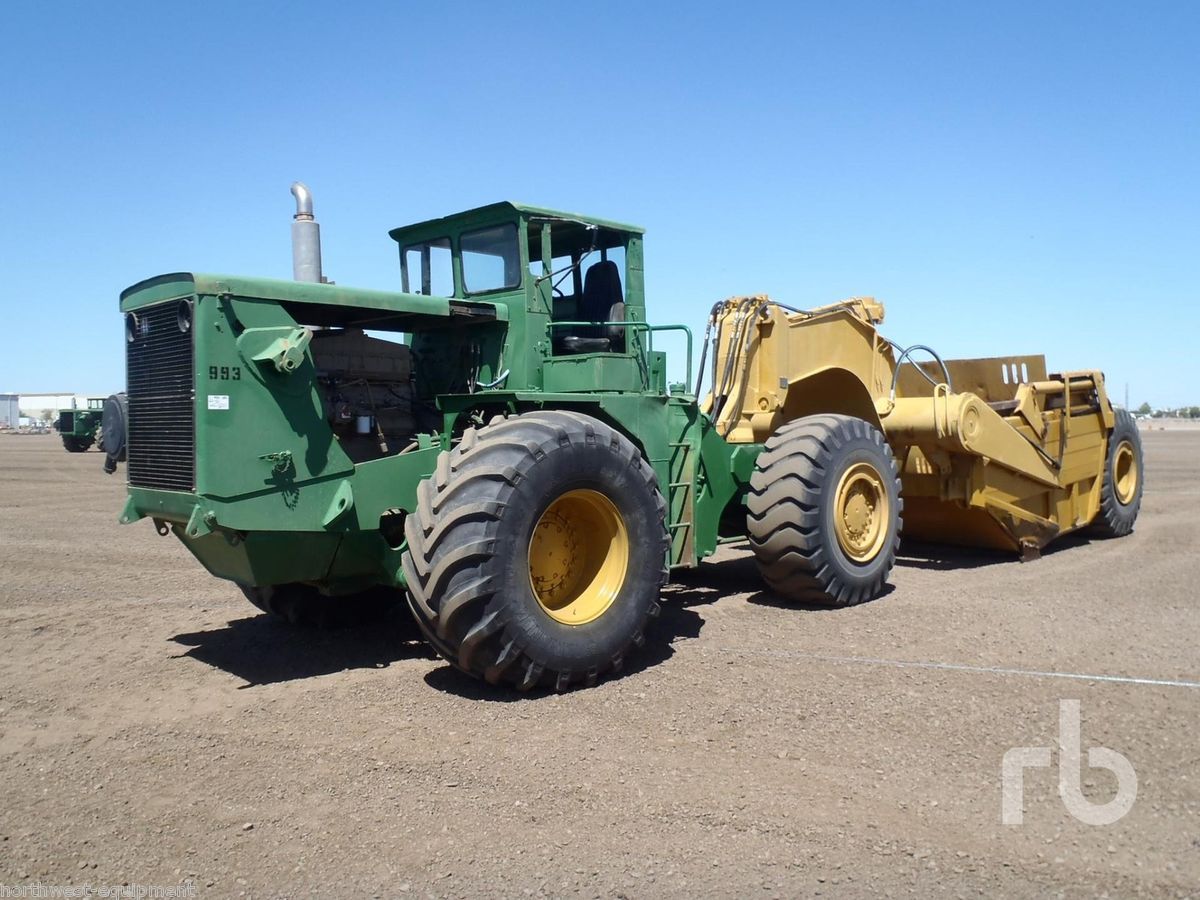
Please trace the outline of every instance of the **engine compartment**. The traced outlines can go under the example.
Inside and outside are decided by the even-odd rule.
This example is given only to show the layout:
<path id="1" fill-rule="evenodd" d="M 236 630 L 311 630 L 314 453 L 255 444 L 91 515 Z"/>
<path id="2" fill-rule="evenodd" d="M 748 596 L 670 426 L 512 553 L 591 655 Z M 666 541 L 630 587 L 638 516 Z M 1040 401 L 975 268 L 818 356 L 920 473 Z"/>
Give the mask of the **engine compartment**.
<path id="1" fill-rule="evenodd" d="M 399 453 L 412 444 L 417 433 L 437 429 L 437 410 L 419 401 L 416 394 L 412 351 L 406 344 L 375 338 L 356 328 L 324 328 L 314 330 L 310 347 L 316 370 L 318 386 L 324 402 L 325 416 L 343 451 L 356 463 Z"/>

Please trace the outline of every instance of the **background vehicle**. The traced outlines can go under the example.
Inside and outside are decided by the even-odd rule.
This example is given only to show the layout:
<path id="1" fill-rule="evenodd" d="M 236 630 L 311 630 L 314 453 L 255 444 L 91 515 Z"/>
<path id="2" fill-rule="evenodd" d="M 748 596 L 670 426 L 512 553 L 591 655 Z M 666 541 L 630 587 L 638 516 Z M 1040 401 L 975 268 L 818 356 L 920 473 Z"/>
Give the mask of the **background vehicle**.
<path id="1" fill-rule="evenodd" d="M 1115 536 L 1131 530 L 1141 500 L 1141 444 L 1128 414 L 1111 406 L 1099 371 L 1048 375 L 1043 357 L 913 362 L 917 348 L 898 349 L 877 332 L 884 307 L 868 297 L 803 312 L 760 297 L 735 298 L 713 307 L 700 367 L 712 343 L 712 390 L 701 405 L 692 388 L 692 334 L 681 325 L 651 325 L 645 307 L 642 230 L 606 220 L 504 202 L 391 231 L 400 253 L 402 293 L 359 290 L 323 283 L 317 230 L 307 189 L 295 184 L 294 282 L 177 272 L 140 282 L 121 294 L 127 336 L 129 497 L 121 521 L 152 517 L 161 532 L 172 531 L 213 575 L 234 581 L 262 609 L 298 622 L 380 607 L 403 595 L 431 645 L 471 675 L 524 688 L 589 684 L 620 667 L 644 637 L 670 569 L 695 566 L 724 542 L 748 539 L 770 588 L 787 599 L 849 605 L 878 595 L 892 567 L 901 532 L 1033 554 L 1056 536 L 1090 525 Z M 688 384 L 668 384 L 665 354 L 653 344 L 666 331 L 686 339 Z M 404 335 L 404 343 L 369 336 L 366 329 Z"/>
<path id="2" fill-rule="evenodd" d="M 86 452 L 97 440 L 102 418 L 104 398 L 89 398 L 85 409 L 64 410 L 60 412 L 57 424 L 57 429 L 60 435 L 65 449 L 70 453 Z"/>

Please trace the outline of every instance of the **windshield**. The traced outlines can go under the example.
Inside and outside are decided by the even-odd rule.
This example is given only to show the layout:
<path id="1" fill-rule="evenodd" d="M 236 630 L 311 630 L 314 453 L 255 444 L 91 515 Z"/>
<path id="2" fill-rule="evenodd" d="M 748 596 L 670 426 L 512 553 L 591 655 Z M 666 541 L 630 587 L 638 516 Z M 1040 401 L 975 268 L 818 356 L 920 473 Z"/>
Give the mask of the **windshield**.
<path id="1" fill-rule="evenodd" d="M 477 293 L 519 287 L 521 279 L 517 225 L 509 223 L 464 233 L 460 240 L 464 286 L 465 293 Z"/>

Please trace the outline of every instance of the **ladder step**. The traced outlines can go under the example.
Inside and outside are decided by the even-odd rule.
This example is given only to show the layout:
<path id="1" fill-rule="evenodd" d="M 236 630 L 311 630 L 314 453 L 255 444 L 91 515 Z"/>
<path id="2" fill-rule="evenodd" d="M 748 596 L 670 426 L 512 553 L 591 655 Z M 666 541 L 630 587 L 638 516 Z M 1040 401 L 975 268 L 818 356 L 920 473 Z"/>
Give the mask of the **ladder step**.
<path id="1" fill-rule="evenodd" d="M 669 514 L 695 515 L 696 480 L 694 476 L 697 463 L 693 457 L 693 451 L 698 449 L 694 441 L 668 441 L 670 451 L 667 463 L 667 476 L 682 479 L 668 482 Z M 671 546 L 670 556 L 672 565 L 692 562 L 695 528 L 694 519 L 667 523 Z"/>

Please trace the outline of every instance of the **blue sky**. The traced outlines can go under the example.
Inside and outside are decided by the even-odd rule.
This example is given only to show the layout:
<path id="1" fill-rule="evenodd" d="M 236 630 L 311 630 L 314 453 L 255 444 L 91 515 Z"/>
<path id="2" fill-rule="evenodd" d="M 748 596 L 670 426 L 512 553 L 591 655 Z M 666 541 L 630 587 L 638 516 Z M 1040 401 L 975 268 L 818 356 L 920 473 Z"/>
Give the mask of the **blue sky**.
<path id="1" fill-rule="evenodd" d="M 398 290 L 400 275 L 390 227 L 507 198 L 643 224 L 650 317 L 700 328 L 713 301 L 732 294 L 764 292 L 792 305 L 816 305 L 858 294 L 874 294 L 889 306 L 885 334 L 902 344 L 927 342 L 949 357 L 1045 351 L 1052 369 L 1102 367 L 1115 397 L 1162 405 L 1200 403 L 1200 288 L 1200 3 L 796 3 L 792 4 L 342 3 L 11 3 L 0 14 L 6 49 L 0 57 L 0 259 L 6 276 L 0 390 L 109 392 L 124 381 L 118 291 L 141 278 L 177 269 L 290 277 L 290 181 L 304 179 L 314 191 L 328 275 L 343 284 Z"/>

